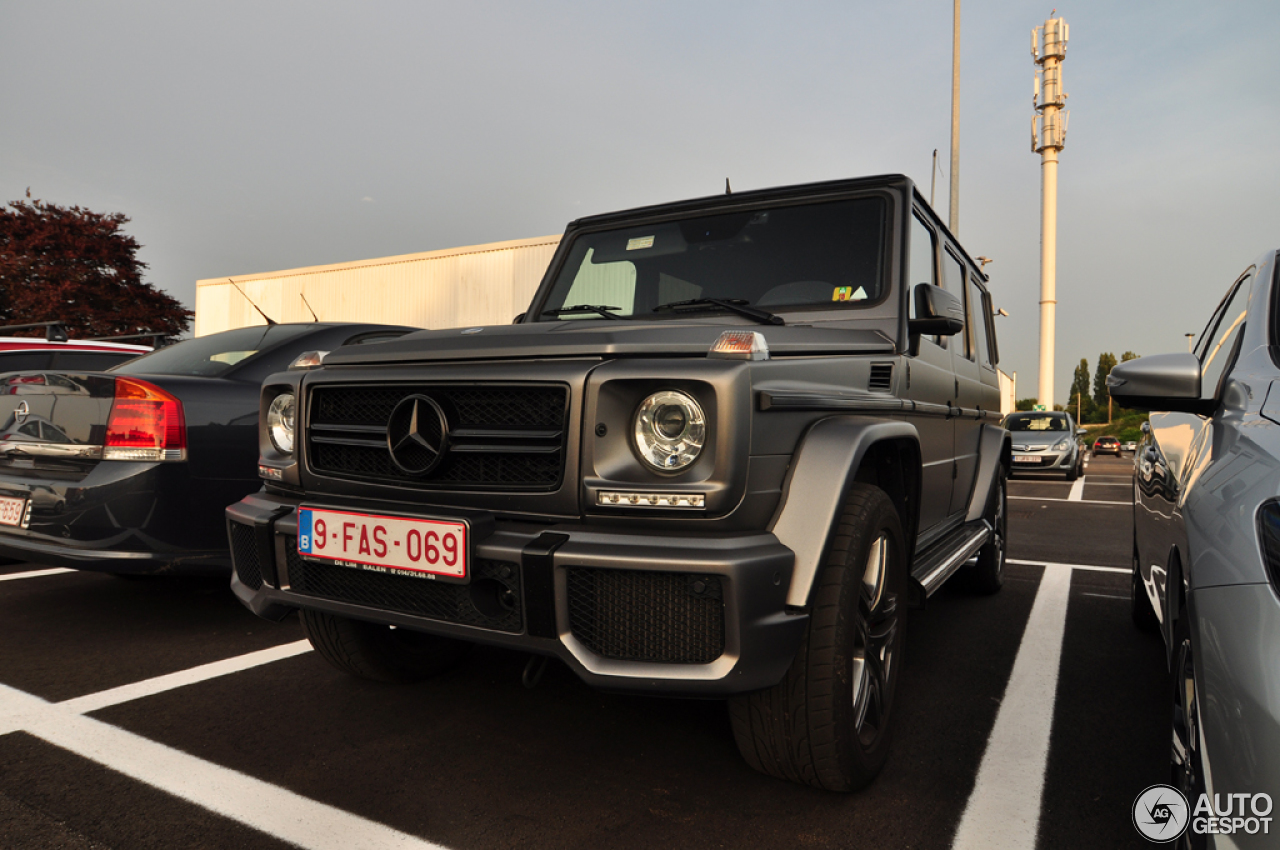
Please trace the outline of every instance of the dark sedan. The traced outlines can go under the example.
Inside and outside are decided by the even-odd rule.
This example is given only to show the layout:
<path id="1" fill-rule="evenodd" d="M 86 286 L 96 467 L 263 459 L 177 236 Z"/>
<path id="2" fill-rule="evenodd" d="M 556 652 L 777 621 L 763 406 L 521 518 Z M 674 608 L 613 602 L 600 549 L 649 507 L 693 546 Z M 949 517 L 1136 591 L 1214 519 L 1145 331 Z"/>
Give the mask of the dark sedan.
<path id="1" fill-rule="evenodd" d="M 1117 438 L 1108 436 L 1098 437 L 1093 444 L 1092 452 L 1095 457 L 1101 454 L 1115 454 L 1118 458 L 1122 454 L 1120 441 Z"/>
<path id="2" fill-rule="evenodd" d="M 103 372 L 12 372 L 0 379 L 0 557 L 123 574 L 158 573 L 227 573 L 230 568 L 223 509 L 260 487 L 257 468 L 260 382 L 269 374 L 285 370 L 300 354 L 395 338 L 414 329 L 388 325 L 319 323 L 245 327 L 178 343 Z"/>

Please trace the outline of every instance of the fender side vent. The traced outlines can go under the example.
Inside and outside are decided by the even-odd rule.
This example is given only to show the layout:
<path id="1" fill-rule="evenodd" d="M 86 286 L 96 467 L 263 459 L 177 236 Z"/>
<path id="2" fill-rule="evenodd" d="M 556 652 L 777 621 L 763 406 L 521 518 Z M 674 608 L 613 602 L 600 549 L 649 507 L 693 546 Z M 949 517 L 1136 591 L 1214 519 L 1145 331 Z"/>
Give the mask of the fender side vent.
<path id="1" fill-rule="evenodd" d="M 870 373 L 868 387 L 869 391 L 888 392 L 892 389 L 893 363 L 873 363 L 870 368 Z"/>

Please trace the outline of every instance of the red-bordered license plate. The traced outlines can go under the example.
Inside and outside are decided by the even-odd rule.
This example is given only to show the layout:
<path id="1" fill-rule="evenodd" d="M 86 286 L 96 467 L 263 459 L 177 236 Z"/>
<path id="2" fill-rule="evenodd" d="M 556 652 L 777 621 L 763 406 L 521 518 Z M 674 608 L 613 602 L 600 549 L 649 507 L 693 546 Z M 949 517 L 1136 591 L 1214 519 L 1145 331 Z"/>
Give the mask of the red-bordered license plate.
<path id="1" fill-rule="evenodd" d="M 371 571 L 466 583 L 469 577 L 469 528 L 466 521 L 386 516 L 303 507 L 298 512 L 299 527 L 298 550 L 303 557 L 327 560 L 339 565 Z"/>
<path id="2" fill-rule="evenodd" d="M 20 526 L 26 506 L 27 498 L 19 497 L 0 497 L 0 525 Z"/>

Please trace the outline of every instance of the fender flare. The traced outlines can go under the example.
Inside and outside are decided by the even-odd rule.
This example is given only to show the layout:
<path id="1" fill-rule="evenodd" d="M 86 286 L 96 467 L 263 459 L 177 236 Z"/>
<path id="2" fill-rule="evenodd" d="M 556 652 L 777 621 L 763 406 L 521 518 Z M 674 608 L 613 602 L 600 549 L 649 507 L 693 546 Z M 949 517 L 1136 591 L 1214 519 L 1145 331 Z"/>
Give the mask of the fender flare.
<path id="1" fill-rule="evenodd" d="M 797 450 L 784 490 L 783 499 L 770 529 L 778 540 L 794 552 L 795 559 L 786 604 L 793 608 L 805 608 L 818 573 L 831 529 L 842 508 L 847 490 L 869 448 L 881 441 L 908 439 L 919 445 L 919 436 L 916 427 L 905 421 L 859 417 L 832 417 L 816 422 L 806 434 Z M 908 518 L 903 517 L 904 529 L 910 526 Z"/>
<path id="2" fill-rule="evenodd" d="M 1003 464 L 1007 473 L 1011 464 L 1011 438 L 1008 431 L 1001 426 L 984 422 L 979 444 L 979 467 L 975 476 L 975 484 L 971 496 L 966 521 L 971 522 L 982 519 L 987 505 L 985 494 L 989 493 L 994 482 L 997 470 Z"/>

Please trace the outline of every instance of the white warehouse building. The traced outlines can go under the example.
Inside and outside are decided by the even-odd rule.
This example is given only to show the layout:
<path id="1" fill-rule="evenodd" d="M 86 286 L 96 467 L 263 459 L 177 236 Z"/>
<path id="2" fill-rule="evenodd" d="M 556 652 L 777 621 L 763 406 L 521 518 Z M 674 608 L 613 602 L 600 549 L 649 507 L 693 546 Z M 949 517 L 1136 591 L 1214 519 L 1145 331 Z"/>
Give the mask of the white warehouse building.
<path id="1" fill-rule="evenodd" d="M 561 239 L 559 235 L 264 273 L 201 280 L 197 282 L 194 336 L 265 323 L 254 304 L 275 322 L 309 322 L 316 318 L 322 321 L 383 322 L 435 329 L 509 323 L 527 307 Z"/>

